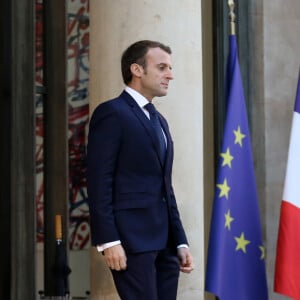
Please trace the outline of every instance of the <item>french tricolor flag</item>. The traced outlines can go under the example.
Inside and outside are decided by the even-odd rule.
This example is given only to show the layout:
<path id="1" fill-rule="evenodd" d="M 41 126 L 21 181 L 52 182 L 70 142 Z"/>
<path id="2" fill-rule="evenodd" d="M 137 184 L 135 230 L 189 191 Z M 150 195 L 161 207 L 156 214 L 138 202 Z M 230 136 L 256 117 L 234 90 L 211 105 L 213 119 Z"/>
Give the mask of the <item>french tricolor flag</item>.
<path id="1" fill-rule="evenodd" d="M 283 197 L 281 205 L 280 220 L 277 245 L 277 251 L 274 282 L 274 291 L 285 295 L 297 300 L 300 300 L 300 71 L 299 73 L 298 86 L 297 91 L 290 137 L 290 142 L 287 165 Z"/>

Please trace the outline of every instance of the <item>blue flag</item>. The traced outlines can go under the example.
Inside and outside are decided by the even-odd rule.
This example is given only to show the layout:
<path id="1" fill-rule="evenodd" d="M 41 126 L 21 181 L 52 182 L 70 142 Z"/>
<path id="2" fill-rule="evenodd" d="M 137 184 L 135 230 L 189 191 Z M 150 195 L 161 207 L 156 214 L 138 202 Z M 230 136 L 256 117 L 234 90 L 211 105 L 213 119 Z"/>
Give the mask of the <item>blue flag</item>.
<path id="1" fill-rule="evenodd" d="M 268 296 L 265 269 L 265 252 L 262 242 L 261 228 L 254 170 L 247 116 L 238 58 L 238 51 L 235 35 L 230 35 L 230 48 L 227 69 L 228 86 L 227 91 L 227 111 L 222 146 L 218 167 L 211 225 L 206 274 L 206 290 L 218 296 L 220 300 L 267 300 Z"/>

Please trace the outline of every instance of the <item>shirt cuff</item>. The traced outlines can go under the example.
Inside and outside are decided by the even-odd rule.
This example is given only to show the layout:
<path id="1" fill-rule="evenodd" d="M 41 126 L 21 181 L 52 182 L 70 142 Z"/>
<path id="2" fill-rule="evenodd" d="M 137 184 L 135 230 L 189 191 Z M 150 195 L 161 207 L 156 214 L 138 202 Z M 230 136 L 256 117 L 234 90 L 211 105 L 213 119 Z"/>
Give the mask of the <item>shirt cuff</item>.
<path id="1" fill-rule="evenodd" d="M 101 245 L 97 245 L 96 247 L 98 252 L 101 252 L 108 248 L 112 247 L 113 246 L 121 244 L 121 242 L 119 239 L 118 241 L 108 242 L 110 243 L 105 243 Z"/>
<path id="2" fill-rule="evenodd" d="M 186 244 L 181 244 L 177 246 L 177 250 L 179 248 L 188 248 L 190 247 Z"/>

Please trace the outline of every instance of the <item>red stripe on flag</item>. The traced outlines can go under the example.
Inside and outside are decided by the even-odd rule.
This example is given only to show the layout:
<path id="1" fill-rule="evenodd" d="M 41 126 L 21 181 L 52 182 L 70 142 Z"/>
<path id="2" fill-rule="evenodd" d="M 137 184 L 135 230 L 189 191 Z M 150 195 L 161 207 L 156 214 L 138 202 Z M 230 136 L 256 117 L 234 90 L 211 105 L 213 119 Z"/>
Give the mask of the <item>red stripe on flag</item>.
<path id="1" fill-rule="evenodd" d="M 277 251 L 274 286 L 274 290 L 279 293 L 284 294 L 296 300 L 300 300 L 300 232 L 299 234 L 300 226 L 300 209 L 289 202 L 283 201 L 282 200 L 280 216 L 280 221 L 277 245 Z"/>

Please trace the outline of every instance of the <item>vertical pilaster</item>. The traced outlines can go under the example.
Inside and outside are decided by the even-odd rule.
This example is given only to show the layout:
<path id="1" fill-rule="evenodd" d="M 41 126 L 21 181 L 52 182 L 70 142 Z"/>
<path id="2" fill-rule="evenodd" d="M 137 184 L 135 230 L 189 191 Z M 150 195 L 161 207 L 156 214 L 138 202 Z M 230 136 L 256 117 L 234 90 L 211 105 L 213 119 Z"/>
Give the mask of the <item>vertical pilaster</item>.
<path id="1" fill-rule="evenodd" d="M 204 252 L 203 175 L 203 113 L 202 74 L 201 1 L 197 0 L 190 0 L 176 1 L 170 0 L 162 1 L 156 0 L 138 1 L 130 0 L 126 1 L 90 0 L 91 39 L 90 58 L 90 97 L 91 113 L 96 105 L 119 94 L 124 87 L 121 76 L 120 60 L 123 51 L 132 43 L 142 39 L 158 40 L 170 46 L 173 51 L 172 57 L 173 61 L 175 80 L 170 83 L 169 93 L 166 97 L 154 99 L 155 104 L 168 120 L 173 137 L 175 148 L 175 156 L 173 176 L 173 182 L 181 215 L 191 246 L 191 250 L 194 255 L 196 268 L 190 276 L 181 275 L 178 293 L 178 299 L 200 299 L 204 294 Z M 93 249 L 91 253 L 91 288 L 93 300 L 108 299 L 117 299 L 111 276 L 109 271 L 103 262 L 102 256 Z"/>
<path id="2" fill-rule="evenodd" d="M 1 149 L 1 190 L 0 194 L 1 212 L 0 222 L 2 246 L 0 251 L 1 263 L 0 276 L 1 280 L 0 299 L 29 300 L 35 299 L 35 185 L 35 161 L 34 157 L 35 143 L 34 88 L 34 0 L 1 1 L 0 11 L 1 17 L 1 65 L 0 72 L 1 102 L 0 115 L 1 129 L 0 133 Z"/>
<path id="3" fill-rule="evenodd" d="M 44 106 L 44 189 L 44 216 L 45 220 L 44 259 L 45 274 L 44 281 L 46 295 L 54 296 L 55 284 L 55 278 L 53 272 L 53 268 L 55 256 L 55 214 L 62 214 L 63 242 L 67 244 L 68 204 L 68 149 L 67 128 L 68 120 L 67 116 L 66 75 L 66 1 L 58 0 L 44 0 L 45 24 L 44 40 L 45 74 L 44 73 L 46 92 Z"/>
<path id="4" fill-rule="evenodd" d="M 11 76 L 12 72 L 11 63 L 12 59 L 11 50 L 12 49 L 11 42 L 11 26 L 6 27 L 6 24 L 11 24 L 11 6 L 10 1 L 0 1 L 0 45 L 1 57 L 0 80 L 0 140 L 1 144 L 0 167 L 0 175 L 2 188 L 0 188 L 0 235 L 3 242 L 0 248 L 0 299 L 9 299 L 10 295 L 11 284 L 10 280 L 11 276 L 11 270 L 10 266 L 11 256 L 11 200 L 11 188 L 11 174 L 10 170 L 11 152 L 11 113 L 12 107 L 11 103 L 12 95 L 12 89 Z"/>

